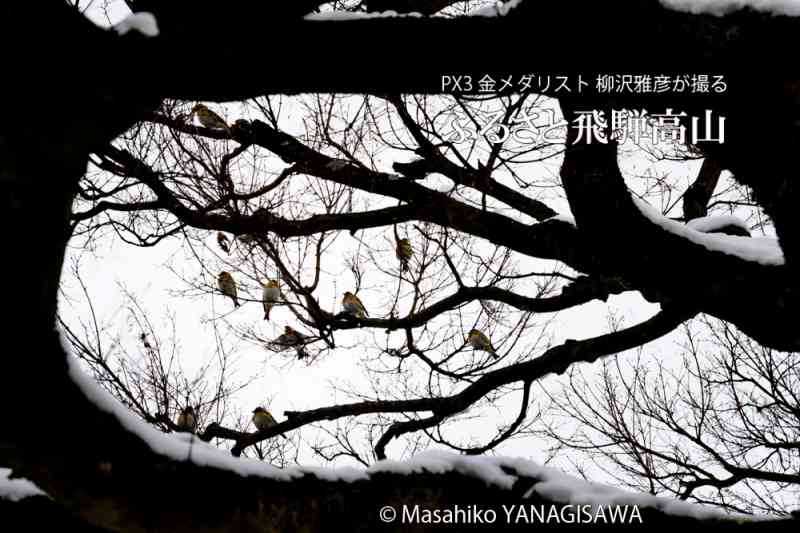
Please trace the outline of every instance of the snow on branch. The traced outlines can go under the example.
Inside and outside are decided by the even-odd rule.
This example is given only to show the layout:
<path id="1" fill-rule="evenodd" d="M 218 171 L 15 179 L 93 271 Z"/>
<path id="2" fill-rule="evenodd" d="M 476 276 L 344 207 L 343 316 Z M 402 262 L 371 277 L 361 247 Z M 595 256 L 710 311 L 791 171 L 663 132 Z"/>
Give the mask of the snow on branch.
<path id="1" fill-rule="evenodd" d="M 557 214 L 542 221 L 542 222 L 547 221 L 557 221 L 567 223 L 573 226 L 573 227 L 577 227 L 576 221 L 573 216 L 561 214 Z"/>
<path id="2" fill-rule="evenodd" d="M 737 217 L 730 215 L 714 215 L 695 218 L 687 222 L 687 226 L 697 231 L 705 233 L 712 233 L 727 227 L 735 227 L 741 229 L 749 234 L 750 229 L 746 223 Z"/>
<path id="3" fill-rule="evenodd" d="M 159 31 L 156 19 L 152 13 L 146 12 L 137 12 L 127 17 L 113 27 L 119 35 L 124 35 L 130 31 L 134 30 L 148 37 L 154 37 L 159 35 Z"/>
<path id="4" fill-rule="evenodd" d="M 359 12 L 339 11 L 328 11 L 317 13 L 312 13 L 304 17 L 305 20 L 314 21 L 333 21 L 360 20 L 380 18 L 409 17 L 422 17 L 420 13 L 414 12 L 402 14 L 392 10 L 382 12 L 364 13 Z"/>
<path id="5" fill-rule="evenodd" d="M 662 4 L 670 8 L 695 14 L 700 14 L 704 13 L 721 16 L 746 8 L 751 8 L 757 11 L 767 12 L 777 15 L 800 16 L 800 0 L 661 0 Z"/>
<path id="6" fill-rule="evenodd" d="M 28 480 L 24 479 L 10 479 L 11 470 L 6 468 L 0 468 L 0 499 L 4 499 L 16 502 L 25 498 L 40 495 L 46 495 L 35 484 Z"/>
<path id="7" fill-rule="evenodd" d="M 732 518 L 720 510 L 680 501 L 639 493 L 629 492 L 601 484 L 584 481 L 565 474 L 556 469 L 539 465 L 527 459 L 489 456 L 464 456 L 448 452 L 434 450 L 421 453 L 406 461 L 383 460 L 366 470 L 370 473 L 380 472 L 406 474 L 455 472 L 482 479 L 488 484 L 511 490 L 520 477 L 538 480 L 523 497 L 528 498 L 536 494 L 547 500 L 569 505 L 616 506 L 637 506 L 643 508 L 653 508 L 670 515 L 690 517 L 698 519 Z M 744 515 L 735 517 L 742 519 Z"/>
<path id="8" fill-rule="evenodd" d="M 702 220 L 693 224 L 685 225 L 665 217 L 647 203 L 637 198 L 632 197 L 633 202 L 646 218 L 669 232 L 682 237 L 709 250 L 720 252 L 763 265 L 781 266 L 785 263 L 783 252 L 776 238 L 764 237 L 748 237 L 704 232 L 718 226 L 717 222 L 732 222 L 729 218 L 717 220 Z"/>
<path id="9" fill-rule="evenodd" d="M 312 13 L 305 16 L 305 20 L 328 21 L 361 20 L 379 18 L 410 17 L 423 17 L 421 13 L 417 12 L 399 13 L 393 10 L 386 10 L 388 11 L 363 13 L 361 12 L 337 11 L 329 11 L 318 13 Z M 483 17 L 502 17 L 507 15 L 524 0 L 510 0 L 506 2 L 497 1 L 492 5 L 476 9 L 466 14 L 466 16 Z"/>
<path id="10" fill-rule="evenodd" d="M 512 0 L 505 2 L 498 1 L 493 5 L 477 9 L 467 14 L 469 16 L 496 17 L 500 17 L 505 16 L 520 4 L 524 0 Z"/>

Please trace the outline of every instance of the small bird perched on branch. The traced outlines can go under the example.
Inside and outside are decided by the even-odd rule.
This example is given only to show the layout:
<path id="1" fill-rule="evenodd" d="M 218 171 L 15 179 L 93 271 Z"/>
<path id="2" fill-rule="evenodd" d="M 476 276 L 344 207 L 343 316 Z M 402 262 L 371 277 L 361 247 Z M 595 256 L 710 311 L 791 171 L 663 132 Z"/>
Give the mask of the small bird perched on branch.
<path id="1" fill-rule="evenodd" d="M 214 129 L 223 129 L 230 133 L 230 129 L 226 122 L 217 114 L 204 105 L 202 104 L 196 104 L 193 108 L 191 114 L 192 115 L 197 117 L 201 125 L 207 128 Z"/>
<path id="2" fill-rule="evenodd" d="M 356 295 L 348 291 L 344 293 L 342 304 L 344 310 L 349 314 L 359 319 L 362 319 L 369 316 L 364 305 Z"/>
<path id="3" fill-rule="evenodd" d="M 279 284 L 277 280 L 270 280 L 265 284 L 261 286 L 263 287 L 262 294 L 262 303 L 264 310 L 264 319 L 269 321 L 269 315 L 274 303 L 279 301 L 281 296 Z"/>
<path id="4" fill-rule="evenodd" d="M 152 349 L 152 347 L 147 338 L 147 334 L 143 332 L 142 332 L 139 337 L 145 349 Z"/>
<path id="5" fill-rule="evenodd" d="M 246 134 L 251 134 L 251 122 L 248 120 L 240 118 L 235 121 L 232 126 L 232 129 L 236 129 Z"/>
<path id="6" fill-rule="evenodd" d="M 237 295 L 237 289 L 235 281 L 233 277 L 230 273 L 223 271 L 218 276 L 217 280 L 220 291 L 225 295 L 230 297 L 233 300 L 235 308 L 240 306 Z"/>
<path id="7" fill-rule="evenodd" d="M 307 338 L 306 336 L 294 330 L 294 329 L 287 325 L 284 329 L 284 333 L 273 341 L 274 345 L 284 348 L 295 347 L 298 359 L 304 359 L 308 355 L 304 347 L 305 342 Z"/>
<path id="8" fill-rule="evenodd" d="M 195 433 L 197 426 L 197 419 L 193 406 L 187 406 L 180 411 L 176 423 L 180 430 L 186 432 Z"/>
<path id="9" fill-rule="evenodd" d="M 217 232 L 217 242 L 220 248 L 226 253 L 230 253 L 230 241 L 228 237 L 222 232 Z"/>
<path id="10" fill-rule="evenodd" d="M 470 345 L 476 350 L 485 351 L 489 353 L 495 358 L 499 357 L 489 338 L 482 332 L 476 329 L 472 329 L 469 333 L 467 340 Z"/>
<path id="11" fill-rule="evenodd" d="M 247 245 L 251 245 L 255 243 L 257 239 L 257 235 L 252 233 L 246 233 L 244 234 L 238 235 L 238 237 L 237 237 L 243 244 Z"/>
<path id="12" fill-rule="evenodd" d="M 263 407 L 259 406 L 253 410 L 252 422 L 259 431 L 265 430 L 278 424 L 273 415 Z M 280 436 L 286 439 L 285 435 L 281 434 Z"/>
<path id="13" fill-rule="evenodd" d="M 412 257 L 414 253 L 408 238 L 402 238 L 397 241 L 396 254 L 397 257 L 400 261 L 402 271 L 407 272 L 409 271 L 409 262 Z"/>

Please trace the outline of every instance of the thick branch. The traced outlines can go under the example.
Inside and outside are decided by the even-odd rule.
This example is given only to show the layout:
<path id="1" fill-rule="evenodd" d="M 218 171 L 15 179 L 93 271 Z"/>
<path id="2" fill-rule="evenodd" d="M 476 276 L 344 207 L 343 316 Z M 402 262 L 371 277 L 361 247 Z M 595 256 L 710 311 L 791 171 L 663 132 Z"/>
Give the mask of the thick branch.
<path id="1" fill-rule="evenodd" d="M 716 161 L 711 157 L 706 157 L 703 162 L 697 178 L 693 184 L 688 188 L 683 197 L 683 211 L 685 220 L 706 216 L 708 209 L 708 204 L 717 185 L 722 169 Z"/>
<path id="2" fill-rule="evenodd" d="M 800 290 L 795 272 L 787 266 L 768 266 L 720 252 L 710 250 L 683 237 L 669 232 L 647 219 L 634 204 L 617 164 L 615 143 L 575 143 L 577 132 L 576 128 L 571 131 L 561 171 L 562 181 L 580 232 L 586 237 L 590 252 L 598 259 L 597 265 L 603 272 L 623 277 L 651 300 L 679 302 L 689 306 L 697 306 L 705 312 L 731 322 L 764 345 L 783 350 L 800 349 L 800 339 L 793 331 L 794 316 L 800 309 Z M 574 120 L 575 100 L 562 102 L 567 120 Z M 691 275 L 675 275 L 689 268 Z M 625 239 L 620 239 L 620 231 L 624 231 Z"/>

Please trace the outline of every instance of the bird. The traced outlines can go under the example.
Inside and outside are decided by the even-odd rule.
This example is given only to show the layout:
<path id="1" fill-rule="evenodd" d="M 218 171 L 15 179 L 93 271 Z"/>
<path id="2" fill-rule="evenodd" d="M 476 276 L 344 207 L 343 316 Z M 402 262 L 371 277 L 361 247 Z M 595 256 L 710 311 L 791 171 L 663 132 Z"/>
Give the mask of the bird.
<path id="1" fill-rule="evenodd" d="M 251 122 L 245 119 L 240 118 L 236 120 L 231 127 L 231 130 L 234 131 L 248 135 L 252 133 L 251 125 L 252 126 Z"/>
<path id="2" fill-rule="evenodd" d="M 361 319 L 369 316 L 363 304 L 356 295 L 348 291 L 344 293 L 342 304 L 345 311 L 352 316 Z"/>
<path id="3" fill-rule="evenodd" d="M 277 425 L 277 422 L 269 411 L 260 406 L 254 409 L 253 412 L 252 421 L 258 431 L 262 431 L 274 426 Z M 285 435 L 281 434 L 281 437 L 287 438 Z"/>
<path id="4" fill-rule="evenodd" d="M 222 232 L 217 232 L 217 242 L 220 248 L 226 253 L 230 253 L 230 241 L 228 237 Z"/>
<path id="5" fill-rule="evenodd" d="M 469 333 L 467 340 L 470 345 L 476 350 L 486 351 L 496 358 L 499 357 L 489 338 L 482 332 L 476 329 L 472 329 Z"/>
<path id="6" fill-rule="evenodd" d="M 298 359 L 303 359 L 308 355 L 304 347 L 307 337 L 287 325 L 284 329 L 284 333 L 282 334 L 273 341 L 274 344 L 283 348 L 287 348 L 294 347 L 297 353 Z"/>
<path id="7" fill-rule="evenodd" d="M 397 258 L 400 260 L 401 268 L 405 272 L 409 271 L 409 262 L 412 257 L 414 253 L 408 238 L 402 238 L 397 241 L 396 254 Z"/>
<path id="8" fill-rule="evenodd" d="M 238 238 L 243 244 L 247 245 L 251 245 L 255 243 L 257 238 L 256 234 L 250 233 L 246 233 L 238 236 Z"/>
<path id="9" fill-rule="evenodd" d="M 187 406 L 181 410 L 177 418 L 177 426 L 182 431 L 191 433 L 195 433 L 197 426 L 197 419 L 193 406 Z"/>
<path id="10" fill-rule="evenodd" d="M 239 307 L 241 305 L 238 300 L 237 295 L 237 290 L 235 281 L 233 277 L 230 273 L 223 271 L 218 276 L 218 286 L 221 292 L 232 299 L 235 307 Z"/>
<path id="11" fill-rule="evenodd" d="M 142 332 L 140 335 L 140 340 L 145 348 L 148 349 L 152 349 L 152 347 L 147 338 L 147 337 L 146 333 Z"/>
<path id="12" fill-rule="evenodd" d="M 230 133 L 230 129 L 226 122 L 217 114 L 204 105 L 202 104 L 196 104 L 193 108 L 191 114 L 197 117 L 202 126 L 212 129 L 223 129 Z"/>
<path id="13" fill-rule="evenodd" d="M 277 280 L 269 280 L 267 283 L 262 285 L 262 302 L 264 310 L 264 319 L 269 321 L 269 315 L 274 303 L 278 302 L 281 296 L 279 284 Z"/>

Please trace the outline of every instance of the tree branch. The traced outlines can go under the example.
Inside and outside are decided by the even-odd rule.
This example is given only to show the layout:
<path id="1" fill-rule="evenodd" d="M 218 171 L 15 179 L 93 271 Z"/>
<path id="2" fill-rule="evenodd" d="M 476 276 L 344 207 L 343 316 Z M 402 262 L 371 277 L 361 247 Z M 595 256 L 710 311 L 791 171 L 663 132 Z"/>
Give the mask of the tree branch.
<path id="1" fill-rule="evenodd" d="M 491 391 L 508 384 L 520 381 L 534 381 L 552 373 L 561 374 L 575 362 L 592 362 L 601 357 L 623 351 L 649 342 L 666 334 L 696 313 L 687 311 L 664 310 L 641 324 L 619 331 L 581 341 L 570 341 L 549 349 L 542 355 L 532 360 L 512 365 L 487 373 L 458 393 L 448 397 L 382 401 L 370 401 L 320 408 L 303 412 L 286 411 L 287 420 L 258 433 L 241 433 L 231 453 L 238 456 L 246 448 L 261 441 L 314 422 L 334 420 L 338 418 L 378 413 L 401 413 L 431 411 L 436 416 L 445 418 L 463 411 Z"/>

